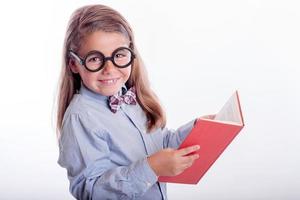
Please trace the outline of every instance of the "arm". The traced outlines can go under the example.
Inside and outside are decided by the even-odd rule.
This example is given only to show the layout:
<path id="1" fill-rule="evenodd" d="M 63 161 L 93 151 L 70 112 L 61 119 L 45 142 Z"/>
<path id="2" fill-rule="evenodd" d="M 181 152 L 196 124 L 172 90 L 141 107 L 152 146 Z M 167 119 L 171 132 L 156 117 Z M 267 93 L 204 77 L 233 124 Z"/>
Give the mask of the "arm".
<path id="1" fill-rule="evenodd" d="M 60 153 L 58 162 L 61 166 L 66 168 L 68 173 L 68 177 L 70 181 L 70 192 L 78 199 L 116 199 L 125 198 L 132 199 L 141 196 L 157 181 L 157 177 L 149 165 L 146 158 L 141 159 L 127 166 L 116 166 L 111 162 L 109 144 L 107 139 L 104 134 L 90 130 L 85 125 L 84 118 L 81 119 L 78 115 L 71 115 L 64 123 L 62 134 L 59 145 L 60 145 Z"/>
<path id="2" fill-rule="evenodd" d="M 164 148 L 168 148 L 168 147 L 177 149 L 182 142 L 186 137 L 192 129 L 196 120 L 193 120 L 182 126 L 176 130 L 170 130 L 166 128 L 165 127 L 162 131 L 163 135 L 163 146 Z"/>

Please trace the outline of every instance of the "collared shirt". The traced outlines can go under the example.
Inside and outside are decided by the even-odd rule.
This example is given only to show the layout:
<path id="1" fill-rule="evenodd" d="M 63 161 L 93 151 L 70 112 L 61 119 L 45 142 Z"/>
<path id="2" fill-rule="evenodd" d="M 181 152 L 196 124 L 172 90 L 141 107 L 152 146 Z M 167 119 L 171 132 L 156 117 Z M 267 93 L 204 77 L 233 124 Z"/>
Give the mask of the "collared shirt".
<path id="1" fill-rule="evenodd" d="M 139 104 L 135 105 L 122 104 L 120 109 L 116 113 L 112 113 L 108 106 L 108 97 L 95 93 L 87 88 L 82 84 L 79 94 L 75 94 L 64 116 L 61 136 L 59 139 L 59 150 L 60 148 L 58 163 L 63 167 L 67 169 L 68 178 L 70 182 L 70 191 L 75 198 L 84 200 L 91 199 L 95 200 L 106 199 L 137 199 L 150 200 L 167 199 L 166 194 L 166 184 L 157 182 L 157 176 L 147 162 L 147 157 L 160 150 L 168 147 L 177 148 L 193 127 L 194 120 L 181 127 L 175 131 L 164 128 L 160 128 L 150 133 L 146 133 L 146 116 Z"/>

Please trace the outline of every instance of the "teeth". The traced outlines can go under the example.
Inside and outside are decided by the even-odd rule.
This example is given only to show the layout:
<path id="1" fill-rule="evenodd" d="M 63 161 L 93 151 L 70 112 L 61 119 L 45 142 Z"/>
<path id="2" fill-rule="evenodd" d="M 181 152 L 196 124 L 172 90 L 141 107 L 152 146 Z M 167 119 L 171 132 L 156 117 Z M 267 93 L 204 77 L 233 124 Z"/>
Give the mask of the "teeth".
<path id="1" fill-rule="evenodd" d="M 116 82 L 118 80 L 116 79 L 112 79 L 108 80 L 102 80 L 100 81 L 106 84 L 112 84 Z"/>

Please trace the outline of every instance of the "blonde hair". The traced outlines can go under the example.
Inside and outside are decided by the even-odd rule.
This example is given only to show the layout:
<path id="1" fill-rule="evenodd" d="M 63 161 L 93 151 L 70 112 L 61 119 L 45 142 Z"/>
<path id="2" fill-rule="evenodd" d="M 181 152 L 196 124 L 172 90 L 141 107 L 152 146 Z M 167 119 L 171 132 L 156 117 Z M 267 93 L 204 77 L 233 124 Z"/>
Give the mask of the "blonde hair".
<path id="1" fill-rule="evenodd" d="M 72 50 L 76 52 L 80 49 L 81 41 L 89 34 L 96 31 L 117 32 L 122 34 L 130 40 L 130 47 L 135 52 L 136 57 L 132 65 L 132 70 L 129 79 L 126 83 L 127 88 L 135 86 L 137 95 L 137 99 L 145 113 L 147 118 L 147 130 L 149 132 L 157 128 L 163 128 L 166 123 L 166 119 L 164 111 L 159 102 L 157 97 L 151 89 L 145 68 L 141 58 L 135 46 L 135 44 L 132 30 L 129 24 L 120 13 L 107 6 L 101 5 L 88 5 L 75 10 L 70 19 L 67 29 L 64 42 L 63 51 L 62 68 L 59 85 L 57 113 L 57 130 L 59 136 L 62 126 L 63 118 L 66 110 L 75 93 L 80 89 L 81 79 L 79 75 L 72 73 L 68 64 L 69 60 L 68 51 Z"/>

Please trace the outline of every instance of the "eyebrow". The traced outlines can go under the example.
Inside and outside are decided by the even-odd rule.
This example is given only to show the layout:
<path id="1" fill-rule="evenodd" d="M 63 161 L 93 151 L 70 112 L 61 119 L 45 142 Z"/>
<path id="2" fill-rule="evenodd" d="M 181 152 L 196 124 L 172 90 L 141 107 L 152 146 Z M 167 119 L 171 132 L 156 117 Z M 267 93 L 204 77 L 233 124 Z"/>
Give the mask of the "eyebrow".
<path id="1" fill-rule="evenodd" d="M 89 50 L 85 55 L 84 53 L 85 56 L 81 57 L 80 55 L 80 58 L 83 58 L 90 53 L 90 52 L 95 51 L 101 52 L 102 54 L 106 56 L 103 52 L 104 51 L 102 51 L 95 49 L 91 49 L 93 50 Z M 130 44 L 125 44 L 127 45 L 122 45 L 117 47 L 113 50 L 111 51 L 110 55 L 117 49 L 121 47 L 124 47 L 132 49 L 130 48 Z"/>

